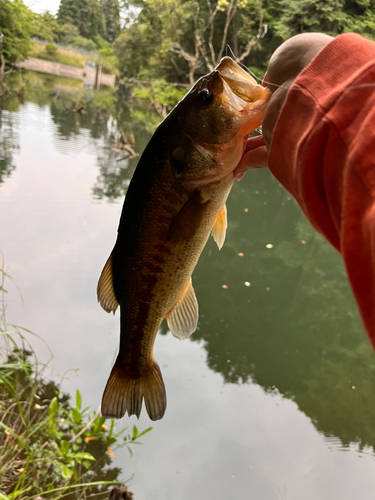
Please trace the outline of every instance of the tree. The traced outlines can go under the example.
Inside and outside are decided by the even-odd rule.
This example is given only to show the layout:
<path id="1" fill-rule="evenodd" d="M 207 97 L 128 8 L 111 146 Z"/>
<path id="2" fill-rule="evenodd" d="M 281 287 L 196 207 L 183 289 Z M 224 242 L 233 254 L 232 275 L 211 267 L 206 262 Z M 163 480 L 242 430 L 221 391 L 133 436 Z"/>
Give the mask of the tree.
<path id="1" fill-rule="evenodd" d="M 43 14 L 34 14 L 34 19 L 32 25 L 32 35 L 45 40 L 49 41 L 54 42 L 58 39 L 61 29 L 55 17 L 48 11 Z"/>
<path id="2" fill-rule="evenodd" d="M 105 21 L 106 29 L 107 39 L 111 44 L 119 35 L 121 30 L 120 21 L 120 8 L 118 0 L 100 0 L 100 2 Z"/>
<path id="3" fill-rule="evenodd" d="M 141 72 L 147 67 L 153 77 L 162 77 L 176 81 L 187 81 L 192 85 L 196 78 L 213 69 L 225 53 L 228 44 L 232 46 L 234 54 L 240 61 L 244 60 L 266 31 L 263 21 L 263 8 L 260 0 L 145 0 L 136 4 L 141 6 L 141 11 L 135 22 L 123 30 L 122 41 L 128 40 L 127 55 L 122 57 L 119 53 L 119 59 L 136 59 L 141 62 L 144 52 L 139 50 L 139 46 L 132 43 L 132 38 L 142 38 L 144 46 L 145 38 L 154 43 L 149 47 L 148 57 L 142 63 Z"/>
<path id="4" fill-rule="evenodd" d="M 69 45 L 73 44 L 74 40 L 79 36 L 79 32 L 78 27 L 70 23 L 66 23 L 68 24 L 63 24 L 61 27 L 60 36 L 59 40 L 61 44 Z"/>
<path id="5" fill-rule="evenodd" d="M 334 36 L 347 32 L 356 32 L 372 39 L 375 39 L 375 0 L 353 0 L 349 1 L 343 0 L 331 0 L 328 2 L 324 0 L 316 0 L 313 2 L 305 0 L 265 0 L 265 5 L 269 18 L 269 27 L 271 34 L 277 38 L 279 43 L 299 33 L 318 31 Z"/>
<path id="6" fill-rule="evenodd" d="M 32 33 L 34 16 L 30 9 L 25 6 L 22 1 L 18 0 L 11 1 L 7 0 L 0 0 L 0 31 L 3 35 L 1 55 L 6 64 L 13 64 L 18 60 L 22 60 L 26 58 L 31 48 L 30 37 Z"/>
<path id="7" fill-rule="evenodd" d="M 80 36 L 94 40 L 99 35 L 105 38 L 106 34 L 106 30 L 104 16 L 98 0 L 61 0 L 57 17 L 59 24 L 62 25 L 69 24 L 77 27 Z"/>
<path id="8" fill-rule="evenodd" d="M 160 41 L 148 23 L 136 22 L 125 28 L 118 38 L 115 41 L 113 47 L 119 61 L 119 66 L 122 76 L 130 78 L 140 78 L 145 72 L 148 76 L 153 74 L 153 61 L 155 57 L 160 56 Z"/>

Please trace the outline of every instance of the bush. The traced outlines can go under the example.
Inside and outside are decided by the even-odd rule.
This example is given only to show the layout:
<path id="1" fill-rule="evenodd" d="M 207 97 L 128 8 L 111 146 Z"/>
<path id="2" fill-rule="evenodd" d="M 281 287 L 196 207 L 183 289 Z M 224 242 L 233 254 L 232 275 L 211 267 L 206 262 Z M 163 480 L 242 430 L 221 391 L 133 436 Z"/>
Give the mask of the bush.
<path id="1" fill-rule="evenodd" d="M 68 23 L 61 26 L 60 36 L 59 39 L 59 43 L 60 43 L 64 45 L 70 45 L 73 41 L 73 40 L 79 36 L 79 31 L 78 29 L 75 25 Z"/>
<path id="2" fill-rule="evenodd" d="M 78 36 L 72 40 L 70 45 L 74 47 L 82 49 L 89 52 L 93 52 L 97 51 L 97 47 L 94 41 L 83 37 L 82 36 Z"/>
<path id="3" fill-rule="evenodd" d="M 45 50 L 48 55 L 51 56 L 56 56 L 58 51 L 58 47 L 52 44 L 48 43 L 45 46 Z"/>
<path id="4" fill-rule="evenodd" d="M 46 380 L 42 375 L 46 367 L 39 363 L 30 345 L 26 340 L 20 328 L 11 325 L 11 331 L 8 331 L 4 316 L 4 307 L 0 309 L 0 357 L 0 461 L 0 498 L 11 500 L 20 499 L 31 500 L 38 496 L 52 500 L 56 500 L 68 494 L 70 500 L 85 498 L 90 495 L 106 493 L 109 486 L 122 484 L 116 480 L 121 471 L 117 468 L 109 468 L 116 448 L 126 446 L 132 455 L 130 445 L 139 443 L 138 439 L 152 429 L 151 427 L 140 433 L 134 425 L 131 434 L 125 434 L 126 428 L 116 433 L 113 419 L 106 426 L 105 418 L 83 406 L 80 392 L 76 391 L 75 403 L 70 403 L 70 396 L 62 392 L 54 382 Z M 0 267 L 0 293 L 5 293 L 4 286 L 5 273 Z"/>

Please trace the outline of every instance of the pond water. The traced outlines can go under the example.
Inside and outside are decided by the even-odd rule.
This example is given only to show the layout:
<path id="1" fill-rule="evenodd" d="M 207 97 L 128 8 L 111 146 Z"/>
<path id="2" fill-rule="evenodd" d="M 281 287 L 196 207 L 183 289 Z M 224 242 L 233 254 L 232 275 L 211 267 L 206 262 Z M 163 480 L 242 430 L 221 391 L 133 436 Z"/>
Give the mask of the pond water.
<path id="1" fill-rule="evenodd" d="M 163 420 L 151 423 L 144 408 L 140 419 L 124 417 L 116 426 L 154 427 L 130 458 L 126 450 L 117 451 L 114 463 L 122 469 L 123 480 L 134 474 L 130 487 L 135 499 L 207 500 L 237 498 L 305 500 L 373 500 L 375 488 L 375 357 L 358 316 L 339 255 L 314 231 L 290 196 L 267 171 L 253 171 L 233 187 L 228 203 L 228 228 L 226 241 L 220 253 L 211 238 L 192 277 L 200 309 L 199 329 L 184 343 L 173 338 L 164 324 L 156 340 L 155 355 L 163 374 L 169 401 Z M 80 116 L 72 111 L 72 89 L 60 83 L 60 89 L 27 83 L 23 103 L 15 95 L 6 101 L 1 116 L 0 143 L 0 243 L 7 267 L 22 293 L 22 300 L 13 284 L 9 284 L 8 321 L 27 327 L 47 342 L 54 356 L 50 363 L 51 376 L 57 381 L 63 378 L 62 389 L 73 394 L 77 388 L 82 392 L 84 404 L 97 408 L 115 356 L 119 339 L 119 315 L 107 315 L 96 301 L 96 282 L 114 243 L 123 199 L 137 159 L 128 160 L 108 147 L 110 133 L 117 135 L 119 123 L 127 134 L 134 133 L 136 153 L 141 153 L 157 120 L 144 110 L 126 108 L 126 96 L 115 103 L 106 95 L 94 97 L 107 103 Z M 32 340 L 41 358 L 46 362 L 50 355 L 42 342 Z"/>

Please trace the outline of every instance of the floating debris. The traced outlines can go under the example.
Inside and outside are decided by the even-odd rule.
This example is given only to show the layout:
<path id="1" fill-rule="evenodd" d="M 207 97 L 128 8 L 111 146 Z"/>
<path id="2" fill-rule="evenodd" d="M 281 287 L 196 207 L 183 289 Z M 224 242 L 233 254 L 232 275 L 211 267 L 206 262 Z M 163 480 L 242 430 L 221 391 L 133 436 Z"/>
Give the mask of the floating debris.
<path id="1" fill-rule="evenodd" d="M 246 208 L 245 207 L 244 212 L 248 212 L 249 210 L 250 209 Z"/>
<path id="2" fill-rule="evenodd" d="M 134 134 L 130 133 L 128 138 L 120 126 L 119 133 L 120 131 L 120 137 L 116 137 L 114 133 L 111 133 L 111 139 L 112 143 L 110 147 L 111 147 L 112 151 L 117 152 L 115 153 L 125 152 L 126 154 L 125 158 L 133 158 L 137 157 L 139 155 L 134 151 L 133 146 L 135 145 L 135 141 Z"/>
<path id="3" fill-rule="evenodd" d="M 239 251 L 238 256 L 243 257 L 244 255 L 244 253 L 240 252 Z"/>
<path id="4" fill-rule="evenodd" d="M 223 290 L 224 289 L 228 289 L 228 286 L 226 285 L 222 285 Z"/>
<path id="5" fill-rule="evenodd" d="M 305 242 L 307 241 L 303 240 L 300 242 L 305 245 L 307 243 Z"/>
<path id="6" fill-rule="evenodd" d="M 252 284 L 251 283 L 247 281 L 243 283 L 246 284 L 244 285 L 248 287 Z"/>
<path id="7" fill-rule="evenodd" d="M 268 287 L 266 287 L 266 291 L 270 291 L 270 288 Z"/>
<path id="8" fill-rule="evenodd" d="M 255 194 L 259 194 L 259 191 L 257 190 L 256 189 Z"/>
<path id="9" fill-rule="evenodd" d="M 271 249 L 275 246 L 272 244 L 268 244 L 267 243 L 266 248 Z"/>

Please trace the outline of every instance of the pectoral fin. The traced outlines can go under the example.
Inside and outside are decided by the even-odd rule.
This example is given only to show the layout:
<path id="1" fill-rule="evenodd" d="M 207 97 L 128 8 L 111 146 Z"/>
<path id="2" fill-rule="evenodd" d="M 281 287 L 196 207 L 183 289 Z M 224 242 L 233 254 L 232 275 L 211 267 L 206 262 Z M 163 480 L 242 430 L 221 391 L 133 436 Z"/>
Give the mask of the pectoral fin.
<path id="1" fill-rule="evenodd" d="M 215 220 L 214 225 L 212 229 L 212 235 L 214 239 L 218 246 L 219 250 L 221 249 L 224 243 L 226 235 L 227 223 L 227 211 L 225 203 L 217 215 Z"/>
<path id="2" fill-rule="evenodd" d="M 104 267 L 98 282 L 97 293 L 98 301 L 102 307 L 107 313 L 111 312 L 115 313 L 116 310 L 119 305 L 118 301 L 117 301 L 113 287 L 112 272 L 112 252 Z"/>
<path id="3" fill-rule="evenodd" d="M 201 194 L 198 190 L 185 203 L 175 217 L 169 229 L 167 236 L 168 241 L 175 243 L 179 243 L 182 241 L 188 241 L 192 239 L 199 230 L 201 225 L 204 220 L 210 201 L 211 200 L 203 201 Z"/>
<path id="4" fill-rule="evenodd" d="M 168 326 L 173 336 L 181 340 L 188 338 L 197 328 L 198 316 L 198 305 L 194 290 L 191 283 L 191 278 L 185 288 L 183 293 L 175 307 L 166 315 Z"/>

